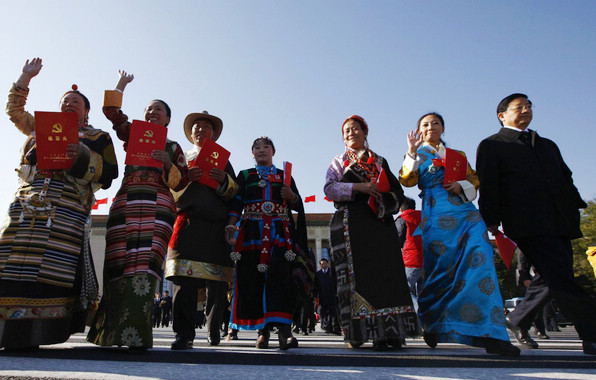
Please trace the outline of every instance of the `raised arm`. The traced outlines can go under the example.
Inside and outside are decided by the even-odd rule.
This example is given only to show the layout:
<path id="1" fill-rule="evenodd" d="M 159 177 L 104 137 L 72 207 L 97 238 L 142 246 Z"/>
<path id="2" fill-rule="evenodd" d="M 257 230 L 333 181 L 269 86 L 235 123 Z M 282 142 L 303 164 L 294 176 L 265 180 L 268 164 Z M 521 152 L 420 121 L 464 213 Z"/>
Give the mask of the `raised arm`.
<path id="1" fill-rule="evenodd" d="M 115 88 L 115 89 L 120 91 L 123 92 L 128 83 L 132 82 L 133 78 L 134 80 L 134 75 L 132 74 L 128 74 L 126 71 L 122 70 L 118 70 L 119 78 L 119 80 Z"/>
<path id="2" fill-rule="evenodd" d="M 13 85 L 9 93 L 8 100 L 6 107 L 6 111 L 10 119 L 21 132 L 28 136 L 34 131 L 34 116 L 25 110 L 25 106 L 29 90 L 28 87 L 32 78 L 39 74 L 42 67 L 42 60 L 39 58 L 33 58 L 31 61 L 27 60 L 18 79 Z"/>
<path id="3" fill-rule="evenodd" d="M 41 58 L 34 58 L 30 61 L 28 59 L 23 67 L 22 72 L 16 83 L 16 85 L 22 89 L 27 89 L 32 78 L 38 75 L 42 67 L 43 67 Z"/>

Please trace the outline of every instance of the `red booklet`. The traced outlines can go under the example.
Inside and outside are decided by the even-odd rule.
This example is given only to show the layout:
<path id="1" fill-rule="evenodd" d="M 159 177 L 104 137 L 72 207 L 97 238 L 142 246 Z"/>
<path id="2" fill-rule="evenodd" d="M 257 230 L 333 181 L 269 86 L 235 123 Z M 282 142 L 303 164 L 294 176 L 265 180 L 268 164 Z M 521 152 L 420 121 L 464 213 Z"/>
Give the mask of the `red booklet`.
<path id="1" fill-rule="evenodd" d="M 153 150 L 165 150 L 167 133 L 167 127 L 156 124 L 137 120 L 133 120 L 130 130 L 127 148 L 127 154 L 124 164 L 149 167 L 162 167 L 163 163 L 150 157 Z"/>
<path id="2" fill-rule="evenodd" d="M 509 270 L 510 268 L 514 253 L 518 245 L 510 239 L 499 230 L 495 236 L 496 244 L 499 252 L 504 263 Z"/>
<path id="3" fill-rule="evenodd" d="M 381 169 L 379 175 L 377 179 L 377 184 L 378 188 L 381 193 L 385 193 L 390 191 L 390 185 L 386 174 L 382 168 Z M 374 213 L 374 214 L 378 216 L 377 203 L 376 199 L 372 196 L 370 196 L 368 202 L 368 204 L 371 209 Z"/>
<path id="4" fill-rule="evenodd" d="M 288 185 L 286 186 L 291 186 L 292 165 L 290 162 L 288 162 L 284 161 L 283 165 L 284 169 L 284 184 Z"/>
<path id="5" fill-rule="evenodd" d="M 224 171 L 231 153 L 218 144 L 208 138 L 203 144 L 199 153 L 195 160 L 189 162 L 189 167 L 200 167 L 202 170 L 202 174 L 198 181 L 198 182 L 216 189 L 220 183 L 210 177 L 209 173 L 212 168 L 218 168 Z"/>
<path id="6" fill-rule="evenodd" d="M 45 112 L 35 111 L 35 129 L 36 143 L 37 165 L 38 169 L 67 169 L 72 167 L 73 160 L 67 156 L 66 151 L 68 143 L 79 143 L 78 130 L 78 118 L 76 113 L 70 112 Z"/>
<path id="7" fill-rule="evenodd" d="M 443 183 L 446 185 L 455 182 L 467 179 L 467 160 L 465 156 L 461 153 L 453 149 L 446 148 L 445 159 L 433 159 L 433 165 L 438 166 L 444 166 L 445 170 L 444 179 Z"/>

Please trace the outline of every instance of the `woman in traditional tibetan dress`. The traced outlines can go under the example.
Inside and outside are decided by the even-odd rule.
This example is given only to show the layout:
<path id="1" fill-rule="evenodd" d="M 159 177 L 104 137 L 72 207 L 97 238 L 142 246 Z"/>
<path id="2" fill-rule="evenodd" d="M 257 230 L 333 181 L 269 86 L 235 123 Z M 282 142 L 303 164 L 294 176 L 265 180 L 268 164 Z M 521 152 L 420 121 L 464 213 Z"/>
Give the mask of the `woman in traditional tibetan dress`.
<path id="1" fill-rule="evenodd" d="M 24 109 L 30 80 L 39 73 L 42 67 L 42 59 L 35 58 L 25 63 L 20 77 L 10 90 L 6 111 L 15 125 L 27 138 L 22 153 L 19 170 L 20 184 L 14 201 L 10 206 L 7 220 L 0 233 L 0 347 L 11 348 L 29 348 L 66 341 L 72 333 L 84 331 L 88 306 L 97 301 L 98 289 L 89 246 L 90 223 L 89 218 L 91 208 L 95 201 L 94 192 L 100 188 L 108 189 L 113 179 L 117 177 L 117 165 L 113 147 L 109 134 L 88 125 L 87 119 L 90 108 L 88 99 L 75 89 L 64 94 L 60 103 L 60 111 L 77 113 L 79 128 L 79 143 L 68 144 L 67 154 L 73 161 L 71 169 L 49 170 L 38 170 L 37 150 L 34 117 Z"/>
<path id="2" fill-rule="evenodd" d="M 231 328 L 242 330 L 258 330 L 257 348 L 268 348 L 271 327 L 278 326 L 279 345 L 282 350 L 298 346 L 298 341 L 291 334 L 292 315 L 301 305 L 300 295 L 310 291 L 303 288 L 310 285 L 312 277 L 305 265 L 307 244 L 305 220 L 302 202 L 293 179 L 290 186 L 284 185 L 284 172 L 273 165 L 272 158 L 275 152 L 273 142 L 267 137 L 260 137 L 253 143 L 252 152 L 256 162 L 256 168 L 241 171 L 237 176 L 238 194 L 232 199 L 230 215 L 226 229 L 228 241 L 233 243 L 234 225 L 240 220 L 239 230 L 231 256 L 236 263 L 234 289 L 231 310 Z M 291 210 L 298 211 L 298 222 L 295 226 Z"/>
<path id="3" fill-rule="evenodd" d="M 176 214 L 175 204 L 170 189 L 177 191 L 185 187 L 187 167 L 183 151 L 176 142 L 167 139 L 165 151 L 154 150 L 151 157 L 163 163 L 162 167 L 156 168 L 126 165 L 121 187 L 111 207 L 107 223 L 104 277 L 104 292 L 94 321 L 86 340 L 102 346 L 128 346 L 131 350 L 152 348 L 152 320 L 153 298 L 163 273 L 162 267 Z M 112 123 L 118 137 L 123 141 L 126 151 L 131 125 L 127 117 L 118 106 L 104 106 L 103 112 Z M 165 126 L 170 122 L 171 112 L 166 103 L 160 100 L 152 100 L 145 109 L 145 121 Z M 122 91 L 134 77 L 121 70 L 116 90 Z"/>
<path id="4" fill-rule="evenodd" d="M 519 356 L 519 349 L 511 344 L 506 330 L 502 299 L 493 260 L 493 250 L 488 241 L 487 228 L 473 202 L 479 182 L 474 170 L 468 165 L 466 179 L 444 185 L 445 170 L 436 160 L 445 159 L 445 148 L 440 138 L 444 130 L 444 120 L 439 114 L 429 113 L 419 118 L 417 130 L 408 134 L 409 149 L 400 172 L 400 183 L 409 187 L 418 184 L 423 202 L 422 211 L 422 221 L 416 233 L 422 235 L 424 251 L 424 261 L 425 285 L 419 297 L 419 315 L 427 344 L 433 348 L 440 342 L 455 342 L 485 348 L 488 353 L 512 356 Z"/>
<path id="5" fill-rule="evenodd" d="M 345 339 L 353 349 L 372 339 L 374 349 L 383 350 L 393 347 L 400 347 L 405 336 L 415 336 L 418 332 L 418 323 L 409 292 L 403 261 L 400 251 L 400 242 L 392 215 L 398 212 L 400 203 L 405 199 L 401 186 L 390 170 L 386 160 L 369 149 L 367 141 L 368 126 L 362 117 L 354 115 L 343 121 L 342 132 L 346 151 L 334 158 L 327 172 L 324 191 L 327 197 L 333 201 L 337 210 L 331 222 L 330 238 L 332 247 L 332 262 L 335 268 L 341 321 Z"/>

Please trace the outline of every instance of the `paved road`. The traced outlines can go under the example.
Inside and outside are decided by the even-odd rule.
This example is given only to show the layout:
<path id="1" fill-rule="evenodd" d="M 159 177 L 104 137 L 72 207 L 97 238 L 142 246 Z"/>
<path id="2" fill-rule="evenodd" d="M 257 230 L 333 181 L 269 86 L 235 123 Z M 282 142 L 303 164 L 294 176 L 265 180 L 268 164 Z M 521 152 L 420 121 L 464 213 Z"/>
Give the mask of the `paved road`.
<path id="1" fill-rule="evenodd" d="M 561 332 L 551 333 L 551 340 L 539 340 L 541 348 L 537 350 L 522 350 L 521 358 L 509 358 L 486 354 L 484 350 L 455 344 L 441 344 L 435 349 L 429 349 L 421 339 L 408 339 L 406 348 L 384 352 L 372 352 L 370 343 L 357 350 L 348 349 L 341 337 L 316 332 L 307 336 L 299 336 L 300 348 L 280 352 L 273 334 L 269 351 L 254 348 L 255 332 L 240 332 L 238 341 L 224 341 L 217 347 L 207 346 L 205 329 L 199 330 L 194 349 L 186 351 L 170 351 L 169 346 L 174 339 L 172 329 L 160 328 L 154 330 L 154 349 L 142 354 L 131 354 L 125 349 L 97 347 L 85 342 L 85 334 L 76 334 L 66 343 L 43 347 L 38 351 L 27 353 L 0 352 L 0 379 L 166 379 L 179 380 L 195 378 L 261 379 L 265 377 L 282 379 L 350 379 L 357 378 L 380 379 L 501 379 L 596 379 L 596 357 L 583 355 L 581 345 L 573 328 L 566 328 Z"/>

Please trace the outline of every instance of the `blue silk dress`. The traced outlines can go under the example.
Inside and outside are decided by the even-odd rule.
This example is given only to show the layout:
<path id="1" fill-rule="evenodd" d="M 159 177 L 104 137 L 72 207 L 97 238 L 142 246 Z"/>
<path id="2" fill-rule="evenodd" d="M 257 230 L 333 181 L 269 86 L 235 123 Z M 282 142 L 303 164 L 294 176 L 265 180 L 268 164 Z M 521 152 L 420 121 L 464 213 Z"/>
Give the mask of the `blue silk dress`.
<path id="1" fill-rule="evenodd" d="M 400 181 L 407 186 L 413 186 L 417 180 L 423 202 L 422 211 L 422 222 L 414 235 L 423 235 L 424 259 L 423 267 L 426 278 L 426 283 L 419 297 L 419 316 L 424 331 L 437 334 L 439 342 L 451 342 L 483 347 L 482 338 L 492 338 L 510 342 L 506 329 L 502 300 L 493 259 L 493 250 L 488 240 L 487 228 L 479 212 L 472 202 L 465 203 L 459 195 L 451 195 L 443 188 L 444 168 L 434 166 L 431 159 L 440 158 L 435 150 L 427 145 L 422 145 L 417 152 L 419 163 L 418 171 L 407 173 L 405 166 L 400 174 Z M 478 181 L 474 171 L 468 166 L 468 180 L 477 187 Z"/>

